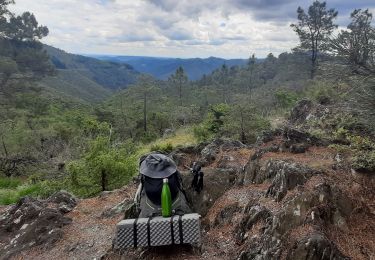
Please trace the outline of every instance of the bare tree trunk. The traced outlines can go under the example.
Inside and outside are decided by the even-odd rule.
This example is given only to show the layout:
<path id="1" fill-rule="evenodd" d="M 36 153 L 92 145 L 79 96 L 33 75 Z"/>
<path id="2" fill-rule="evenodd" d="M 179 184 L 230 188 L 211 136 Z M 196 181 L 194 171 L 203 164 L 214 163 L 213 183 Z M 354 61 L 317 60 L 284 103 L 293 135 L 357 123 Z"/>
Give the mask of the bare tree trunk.
<path id="1" fill-rule="evenodd" d="M 8 153 L 5 143 L 3 136 L 2 137 L 2 144 L 6 158 L 8 157 Z"/>
<path id="2" fill-rule="evenodd" d="M 107 179 L 106 172 L 107 171 L 103 170 L 101 172 L 101 187 L 102 191 L 106 191 L 107 186 L 106 188 Z"/>
<path id="3" fill-rule="evenodd" d="M 180 79 L 179 82 L 179 94 L 180 106 L 182 106 L 182 79 Z"/>
<path id="4" fill-rule="evenodd" d="M 241 122 L 241 141 L 242 143 L 246 143 L 246 137 L 244 129 L 244 117 L 242 108 L 240 106 L 239 110 L 240 108 Z"/>
<path id="5" fill-rule="evenodd" d="M 147 132 L 147 95 L 148 94 L 144 93 L 144 103 L 143 114 L 143 118 L 144 132 Z"/>

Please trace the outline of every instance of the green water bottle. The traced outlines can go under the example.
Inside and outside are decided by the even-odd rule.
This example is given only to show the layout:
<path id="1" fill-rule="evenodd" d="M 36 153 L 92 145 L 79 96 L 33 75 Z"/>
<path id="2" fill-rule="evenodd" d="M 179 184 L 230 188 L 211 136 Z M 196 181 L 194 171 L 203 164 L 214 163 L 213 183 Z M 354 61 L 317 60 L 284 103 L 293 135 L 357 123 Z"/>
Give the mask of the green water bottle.
<path id="1" fill-rule="evenodd" d="M 171 194 L 167 178 L 163 179 L 163 184 L 161 196 L 161 200 L 162 214 L 163 217 L 170 217 L 172 214 L 172 201 Z"/>

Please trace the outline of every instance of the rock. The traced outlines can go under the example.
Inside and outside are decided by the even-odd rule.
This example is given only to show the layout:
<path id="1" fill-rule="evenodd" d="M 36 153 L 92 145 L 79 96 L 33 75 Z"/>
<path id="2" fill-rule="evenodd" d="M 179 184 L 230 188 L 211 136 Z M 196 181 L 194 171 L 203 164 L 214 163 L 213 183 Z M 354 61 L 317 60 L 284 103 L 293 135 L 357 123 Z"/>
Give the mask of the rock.
<path id="1" fill-rule="evenodd" d="M 241 209 L 238 204 L 238 202 L 231 204 L 223 209 L 216 216 L 213 224 L 212 227 L 219 226 L 231 223 L 232 217 L 233 219 L 234 214 L 241 211 Z"/>
<path id="2" fill-rule="evenodd" d="M 323 260 L 328 260 L 335 259 L 339 260 L 350 259 L 350 258 L 344 256 L 330 240 L 322 234 L 315 232 L 296 242 L 295 246 L 288 252 L 286 259 L 300 259 Z"/>
<path id="3" fill-rule="evenodd" d="M 289 149 L 290 152 L 295 154 L 304 153 L 305 153 L 310 146 L 310 145 L 303 143 L 299 144 L 292 144 Z"/>
<path id="4" fill-rule="evenodd" d="M 246 208 L 240 223 L 235 229 L 236 238 L 240 241 L 242 242 L 245 238 L 245 236 L 246 232 L 252 228 L 254 224 L 261 220 L 264 220 L 265 222 L 269 222 L 272 215 L 270 211 L 266 208 L 262 206 L 258 205 L 255 205 L 251 207 L 247 209 Z"/>
<path id="5" fill-rule="evenodd" d="M 219 198 L 229 189 L 234 185 L 236 178 L 236 172 L 231 170 L 223 169 L 203 169 L 204 175 L 204 185 L 203 189 L 199 194 L 190 187 L 193 177 L 190 172 L 181 172 L 181 176 L 183 181 L 183 185 L 186 192 L 186 195 L 189 202 L 193 211 L 199 213 L 203 218 L 218 198 Z"/>
<path id="6" fill-rule="evenodd" d="M 265 170 L 267 177 L 273 176 L 271 185 L 267 191 L 267 196 L 274 197 L 276 201 L 280 201 L 286 194 L 288 190 L 294 189 L 297 185 L 302 185 L 313 175 L 319 173 L 319 172 L 306 166 L 300 164 L 278 160 L 274 160 L 276 161 L 271 161 L 267 164 L 267 168 Z"/>
<path id="7" fill-rule="evenodd" d="M 47 202 L 59 204 L 62 206 L 63 205 L 65 205 L 67 208 L 72 209 L 77 205 L 77 198 L 75 197 L 71 194 L 66 191 L 62 190 L 55 193 L 48 198 Z"/>
<path id="8" fill-rule="evenodd" d="M 219 139 L 216 139 L 211 143 L 206 146 L 201 152 L 201 156 L 202 160 L 205 164 L 208 164 L 212 162 L 216 159 L 216 157 L 220 150 L 220 145 L 224 144 L 223 143 L 223 140 Z"/>
<path id="9" fill-rule="evenodd" d="M 219 139 L 217 139 L 212 142 L 204 147 L 201 152 L 201 162 L 202 162 L 204 166 L 214 162 L 219 152 L 222 151 L 230 151 L 235 150 L 246 147 L 246 145 L 245 145 L 239 141 L 229 140 Z"/>
<path id="10" fill-rule="evenodd" d="M 305 132 L 292 128 L 286 127 L 283 131 L 283 137 L 288 141 L 290 141 L 290 144 L 297 143 L 302 143 L 309 144 L 318 145 L 321 143 L 319 139 L 315 137 L 310 135 L 309 133 Z"/>
<path id="11" fill-rule="evenodd" d="M 292 109 L 289 119 L 289 122 L 293 124 L 299 124 L 305 122 L 307 117 L 308 117 L 311 112 L 312 108 L 313 108 L 314 104 L 311 100 L 304 99 L 300 101 L 299 101 L 297 105 Z"/>
<path id="12" fill-rule="evenodd" d="M 247 147 L 243 143 L 237 140 L 224 140 L 223 144 L 221 146 L 221 150 L 224 151 L 230 151 Z"/>
<path id="13" fill-rule="evenodd" d="M 137 214 L 136 210 L 136 206 L 133 200 L 127 199 L 126 199 L 115 206 L 108 210 L 103 211 L 101 215 L 103 217 L 110 218 L 120 214 L 124 214 L 124 219 L 126 219 L 137 218 L 139 214 Z"/>
<path id="14" fill-rule="evenodd" d="M 74 208 L 64 203 L 60 203 L 58 207 L 59 211 L 64 214 L 71 212 L 73 209 Z"/>
<path id="15" fill-rule="evenodd" d="M 251 184 L 255 182 L 259 183 L 262 181 L 260 180 L 256 180 L 256 177 L 260 168 L 260 162 L 257 158 L 257 160 L 250 160 L 245 166 L 243 175 L 244 175 L 242 183 L 239 183 L 246 185 Z"/>
<path id="16" fill-rule="evenodd" d="M 73 200 L 65 200 L 71 197 L 66 194 L 63 196 L 53 196 L 46 201 L 42 201 L 29 197 L 22 198 L 19 202 L 5 213 L 6 218 L 1 218 L 0 223 L 0 232 L 1 236 L 9 237 L 9 243 L 0 250 L 0 255 L 4 256 L 7 258 L 20 251 L 35 245 L 43 245 L 45 248 L 50 246 L 62 237 L 62 232 L 61 228 L 65 225 L 70 224 L 72 220 L 69 218 L 64 216 L 60 208 L 60 204 L 63 203 L 65 207 L 69 205 L 64 203 L 73 203 Z M 48 205 L 55 202 L 58 203 L 54 208 Z"/>
<path id="17" fill-rule="evenodd" d="M 256 144 L 257 145 L 259 146 L 260 145 L 271 141 L 274 140 L 275 137 L 281 134 L 282 130 L 280 129 L 276 129 L 274 130 L 270 130 L 262 131 L 262 133 L 257 137 Z"/>

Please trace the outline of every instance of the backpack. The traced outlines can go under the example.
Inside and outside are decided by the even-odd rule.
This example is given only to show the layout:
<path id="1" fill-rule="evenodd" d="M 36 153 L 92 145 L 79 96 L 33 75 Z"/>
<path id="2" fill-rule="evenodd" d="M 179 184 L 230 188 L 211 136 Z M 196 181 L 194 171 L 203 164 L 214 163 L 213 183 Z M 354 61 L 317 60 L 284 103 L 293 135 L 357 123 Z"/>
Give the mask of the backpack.
<path id="1" fill-rule="evenodd" d="M 156 205 L 160 206 L 161 204 L 161 195 L 163 184 L 163 179 L 161 178 L 151 178 L 147 176 L 141 175 L 141 181 L 143 189 L 147 196 L 150 201 Z M 180 182 L 181 180 L 178 172 L 175 173 L 168 177 L 168 182 L 171 193 L 172 200 L 173 202 L 176 198 L 178 193 L 181 188 L 181 184 Z"/>

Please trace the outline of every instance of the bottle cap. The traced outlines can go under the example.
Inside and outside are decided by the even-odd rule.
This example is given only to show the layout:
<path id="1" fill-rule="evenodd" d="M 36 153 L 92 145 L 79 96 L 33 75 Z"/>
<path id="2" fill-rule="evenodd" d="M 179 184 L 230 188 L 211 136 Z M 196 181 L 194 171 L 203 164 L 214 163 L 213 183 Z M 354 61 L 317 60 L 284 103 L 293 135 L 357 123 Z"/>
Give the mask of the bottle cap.
<path id="1" fill-rule="evenodd" d="M 168 183 L 168 178 L 164 178 L 163 181 L 163 183 Z"/>

